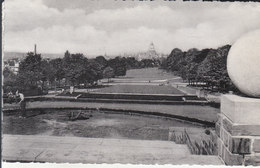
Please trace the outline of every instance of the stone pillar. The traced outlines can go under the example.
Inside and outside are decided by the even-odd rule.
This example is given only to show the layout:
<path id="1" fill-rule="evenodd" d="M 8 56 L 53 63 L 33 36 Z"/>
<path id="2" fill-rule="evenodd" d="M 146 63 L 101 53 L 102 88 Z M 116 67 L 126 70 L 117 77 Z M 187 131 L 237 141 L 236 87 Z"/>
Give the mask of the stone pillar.
<path id="1" fill-rule="evenodd" d="M 235 95 L 222 95 L 221 100 L 221 112 L 218 116 L 218 120 L 216 124 L 216 133 L 218 137 L 218 156 L 228 165 L 260 165 L 260 98 L 251 98 L 243 97 Z"/>

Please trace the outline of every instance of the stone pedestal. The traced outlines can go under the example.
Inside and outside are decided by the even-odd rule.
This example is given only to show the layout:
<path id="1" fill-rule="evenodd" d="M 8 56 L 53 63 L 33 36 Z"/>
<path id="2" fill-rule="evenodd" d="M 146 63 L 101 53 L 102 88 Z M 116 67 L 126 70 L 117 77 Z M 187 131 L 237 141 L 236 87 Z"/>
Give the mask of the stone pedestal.
<path id="1" fill-rule="evenodd" d="M 223 95 L 221 98 L 221 112 L 218 116 L 218 120 L 216 124 L 216 131 L 218 138 L 218 154 L 221 159 L 228 165 L 260 165 L 260 99 L 254 98 L 247 98 L 234 95 Z"/>

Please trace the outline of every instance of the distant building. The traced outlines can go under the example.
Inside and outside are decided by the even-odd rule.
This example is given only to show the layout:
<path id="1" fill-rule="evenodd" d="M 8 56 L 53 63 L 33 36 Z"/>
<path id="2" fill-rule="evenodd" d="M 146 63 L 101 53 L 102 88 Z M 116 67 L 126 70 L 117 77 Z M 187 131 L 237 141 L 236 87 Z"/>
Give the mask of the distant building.
<path id="1" fill-rule="evenodd" d="M 157 59 L 159 56 L 156 51 L 154 46 L 153 41 L 150 45 L 148 50 L 146 54 L 149 59 Z"/>
<path id="2" fill-rule="evenodd" d="M 6 61 L 4 61 L 4 67 L 7 68 L 15 74 L 17 74 L 19 70 L 19 68 L 20 60 L 17 58 L 13 58 L 15 59 L 10 59 Z"/>
<path id="3" fill-rule="evenodd" d="M 165 55 L 161 54 L 160 54 L 156 52 L 155 47 L 153 42 L 151 42 L 147 51 L 145 52 L 140 52 L 132 54 L 126 54 L 125 52 L 124 56 L 127 57 L 134 57 L 138 60 L 141 61 L 139 60 L 146 59 L 159 59 Z"/>
<path id="4" fill-rule="evenodd" d="M 48 57 L 42 59 L 45 60 L 48 62 L 50 62 L 51 59 Z"/>

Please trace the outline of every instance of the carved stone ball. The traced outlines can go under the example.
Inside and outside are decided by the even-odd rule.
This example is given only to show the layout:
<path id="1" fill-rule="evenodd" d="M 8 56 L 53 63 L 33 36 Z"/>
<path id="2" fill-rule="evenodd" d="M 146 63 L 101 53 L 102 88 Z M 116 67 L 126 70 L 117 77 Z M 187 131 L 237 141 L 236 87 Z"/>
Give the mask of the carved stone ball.
<path id="1" fill-rule="evenodd" d="M 227 69 L 229 76 L 236 87 L 243 93 L 249 96 L 256 97 L 260 97 L 260 30 L 256 30 L 256 31 L 251 32 L 243 36 L 234 43 L 231 48 L 228 55 L 227 60 Z"/>

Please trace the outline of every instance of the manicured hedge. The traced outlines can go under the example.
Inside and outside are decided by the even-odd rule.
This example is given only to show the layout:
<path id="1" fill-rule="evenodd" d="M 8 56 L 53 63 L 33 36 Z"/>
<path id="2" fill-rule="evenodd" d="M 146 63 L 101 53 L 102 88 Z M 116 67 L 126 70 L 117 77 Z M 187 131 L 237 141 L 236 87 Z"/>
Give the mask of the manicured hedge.
<path id="1" fill-rule="evenodd" d="M 139 100 L 160 100 L 177 101 L 183 101 L 183 99 L 190 100 L 206 100 L 202 98 L 200 98 L 196 97 L 198 96 L 188 95 L 158 95 L 152 94 L 154 95 L 138 94 L 115 94 L 105 93 L 107 94 L 101 93 L 82 93 L 80 97 L 80 98 L 105 99 L 122 99 Z"/>

